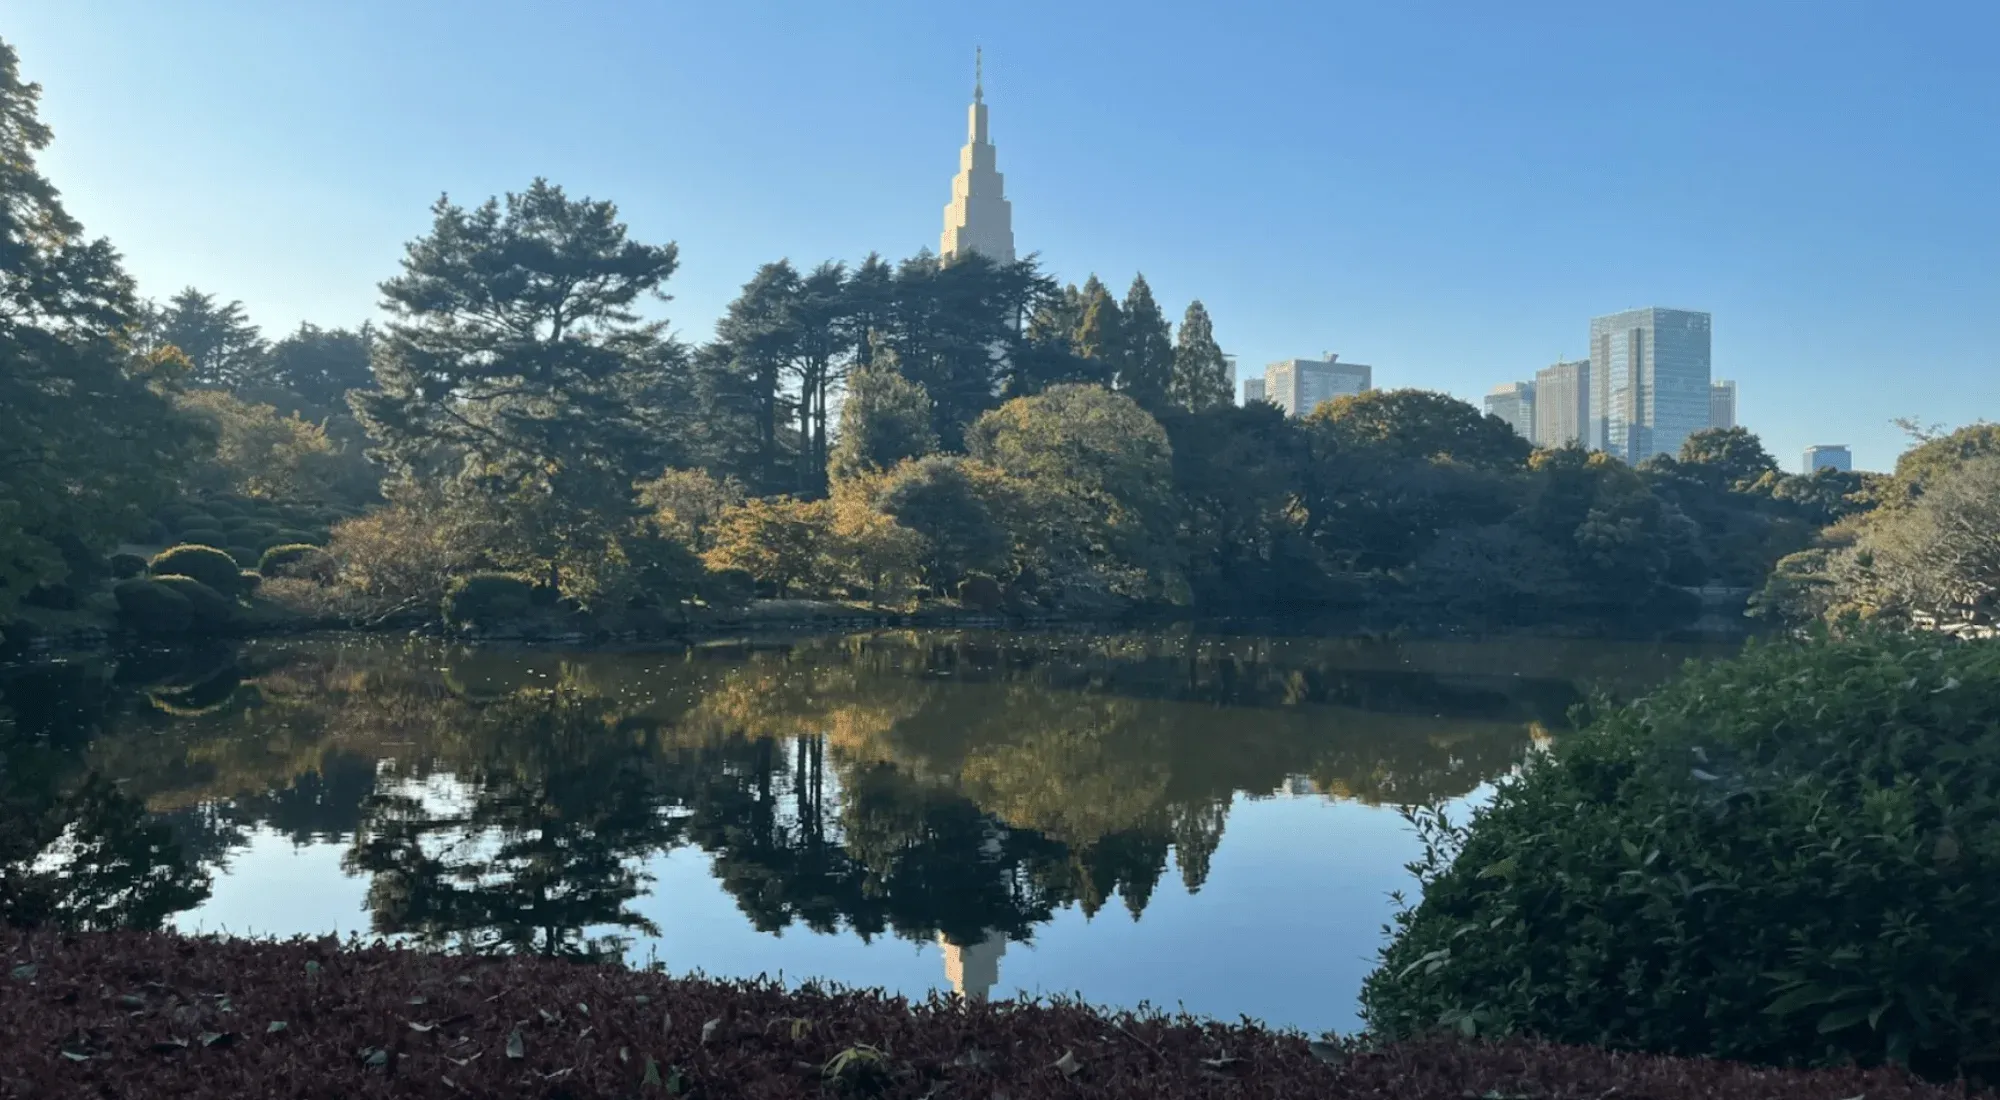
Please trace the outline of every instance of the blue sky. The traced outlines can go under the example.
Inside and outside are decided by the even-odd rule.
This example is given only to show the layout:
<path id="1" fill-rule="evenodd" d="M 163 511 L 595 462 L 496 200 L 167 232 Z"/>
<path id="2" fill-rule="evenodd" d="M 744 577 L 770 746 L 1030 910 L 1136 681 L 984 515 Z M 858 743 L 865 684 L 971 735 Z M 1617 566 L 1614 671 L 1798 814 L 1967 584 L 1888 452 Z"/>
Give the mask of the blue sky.
<path id="1" fill-rule="evenodd" d="M 963 131 L 973 45 L 985 46 L 993 135 L 1014 207 L 1017 244 L 1067 280 L 1096 272 L 1118 288 L 1142 270 L 1171 312 L 1203 298 L 1225 348 L 1247 365 L 1329 350 L 1376 367 L 1377 385 L 1440 388 L 1468 398 L 1584 349 L 1589 316 L 1647 304 L 1712 311 L 1716 375 L 1739 381 L 1741 417 L 1791 469 L 1807 443 L 1850 442 L 1861 467 L 1886 468 L 1904 444 L 1891 416 L 1959 424 L 2000 414 L 2000 67 L 1990 62 L 2000 3 L 1684 0 L 1673 3 L 1007 3 L 517 2 L 13 0 L 0 34 L 16 47 L 58 135 L 43 164 L 91 232 L 111 236 L 149 296 L 191 284 L 243 302 L 266 331 L 361 322 L 439 193 L 472 202 L 544 175 L 573 192 L 617 200 L 638 237 L 681 244 L 671 315 L 686 338 L 706 339 L 721 309 L 761 261 L 903 256 L 935 245 Z"/>

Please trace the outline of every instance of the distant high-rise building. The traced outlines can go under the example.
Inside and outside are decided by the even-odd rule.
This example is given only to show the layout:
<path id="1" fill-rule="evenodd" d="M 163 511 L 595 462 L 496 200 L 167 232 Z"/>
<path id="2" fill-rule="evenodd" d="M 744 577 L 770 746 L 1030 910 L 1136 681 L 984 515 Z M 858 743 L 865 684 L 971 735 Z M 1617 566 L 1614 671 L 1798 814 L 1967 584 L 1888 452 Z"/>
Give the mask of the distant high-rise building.
<path id="1" fill-rule="evenodd" d="M 1514 382 L 1497 386 L 1484 398 L 1485 412 L 1508 422 L 1515 432 L 1531 442 L 1536 442 L 1535 427 L 1537 393 L 1534 382 Z"/>
<path id="2" fill-rule="evenodd" d="M 939 255 L 946 259 L 968 250 L 976 251 L 995 263 L 1012 263 L 1016 259 L 1011 224 L 1011 203 L 1004 197 L 1003 176 L 997 170 L 997 155 L 988 134 L 988 110 L 983 101 L 982 60 L 976 51 L 974 95 L 970 108 L 968 141 L 962 149 L 959 169 L 952 182 L 952 199 L 945 208 Z"/>
<path id="3" fill-rule="evenodd" d="M 1657 454 L 1677 454 L 1686 436 L 1709 427 L 1711 402 L 1711 315 L 1703 312 L 1646 307 L 1592 319 L 1590 327 L 1591 409 L 1588 444 L 1635 464 Z"/>
<path id="4" fill-rule="evenodd" d="M 1266 401 L 1265 386 L 1265 380 L 1260 377 L 1245 378 L 1242 382 L 1243 404 L 1247 406 L 1252 403 Z"/>
<path id="5" fill-rule="evenodd" d="M 1709 428 L 1728 429 L 1737 427 L 1736 401 L 1737 397 L 1737 385 L 1734 381 L 1724 380 L 1717 380 L 1712 382 L 1710 393 L 1710 407 Z"/>
<path id="6" fill-rule="evenodd" d="M 1851 451 L 1847 445 L 1838 445 L 1817 445 L 1806 448 L 1804 453 L 1803 472 L 1809 475 L 1820 469 L 1831 469 L 1844 472 L 1852 469 Z"/>
<path id="7" fill-rule="evenodd" d="M 1363 393 L 1372 388 L 1372 366 L 1337 362 L 1337 355 L 1328 352 L 1324 359 L 1287 359 L 1268 365 L 1264 376 L 1263 399 L 1282 407 L 1290 417 L 1306 416 L 1323 403 L 1338 397 Z"/>
<path id="8" fill-rule="evenodd" d="M 946 978 L 955 993 L 968 1001 L 986 1001 L 999 980 L 999 962 L 1005 951 L 1007 942 L 1003 934 L 990 931 L 978 943 L 969 945 L 956 944 L 942 932 L 937 933 L 937 940 L 942 950 Z"/>
<path id="9" fill-rule="evenodd" d="M 1585 441 L 1590 418 L 1591 365 L 1588 359 L 1556 363 L 1537 372 L 1535 382 L 1535 431 L 1532 439 L 1539 447 L 1558 448 Z"/>

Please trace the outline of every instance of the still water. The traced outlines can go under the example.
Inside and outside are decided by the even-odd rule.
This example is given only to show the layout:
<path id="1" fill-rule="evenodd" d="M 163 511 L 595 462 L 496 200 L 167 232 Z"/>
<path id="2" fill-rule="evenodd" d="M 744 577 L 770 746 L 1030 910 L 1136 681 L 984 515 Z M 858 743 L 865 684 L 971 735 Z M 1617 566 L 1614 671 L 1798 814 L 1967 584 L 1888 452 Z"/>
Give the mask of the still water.
<path id="1" fill-rule="evenodd" d="M 1079 995 L 1097 1004 L 1155 1006 L 1324 1031 L 1355 1026 L 1355 1000 L 1417 845 L 1397 808 L 1436 800 L 1463 806 L 1565 724 L 1568 708 L 1596 690 L 1627 698 L 1672 674 L 1694 647 L 1593 641 L 1404 642 L 1155 634 L 1023 634 L 935 632 L 624 651 L 467 647 L 401 639 L 327 638 L 17 670 L 0 678 L 0 734 L 43 746 L 37 773 L 100 773 L 182 842 L 179 861 L 150 868 L 75 829 L 59 853 L 78 881 L 144 880 L 166 924 L 191 932 L 384 934 L 444 947 L 611 957 L 722 976 L 782 975 L 924 995 Z"/>

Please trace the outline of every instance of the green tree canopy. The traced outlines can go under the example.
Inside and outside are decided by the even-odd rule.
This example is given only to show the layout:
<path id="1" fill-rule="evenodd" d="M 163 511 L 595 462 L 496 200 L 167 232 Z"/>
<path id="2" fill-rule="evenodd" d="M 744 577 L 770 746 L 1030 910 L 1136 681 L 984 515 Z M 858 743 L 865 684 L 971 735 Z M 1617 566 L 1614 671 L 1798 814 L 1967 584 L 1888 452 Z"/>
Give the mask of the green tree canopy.
<path id="1" fill-rule="evenodd" d="M 1756 435 L 1741 427 L 1712 428 L 1692 433 L 1683 443 L 1678 456 L 1679 465 L 1724 488 L 1745 489 L 1755 484 L 1766 474 L 1778 470 L 1777 464 Z"/>
<path id="2" fill-rule="evenodd" d="M 1117 388 L 1150 413 L 1157 415 L 1167 407 L 1175 366 L 1175 351 L 1168 322 L 1143 275 L 1137 274 L 1118 310 L 1125 350 L 1116 381 Z"/>
<path id="3" fill-rule="evenodd" d="M 961 457 L 934 456 L 897 467 L 886 485 L 880 501 L 880 509 L 923 539 L 922 573 L 926 584 L 936 591 L 949 592 L 971 571 L 998 572 L 1006 563 L 1010 547 L 1007 531 L 996 520 L 975 479 L 966 472 L 967 461 Z"/>
<path id="4" fill-rule="evenodd" d="M 840 430 L 830 458 L 830 474 L 835 480 L 849 479 L 867 472 L 889 470 L 902 461 L 933 453 L 937 447 L 929 398 L 921 385 L 901 375 L 893 352 L 885 348 L 871 355 L 871 364 L 851 372 L 840 414 Z"/>
<path id="5" fill-rule="evenodd" d="M 1478 469 L 1515 470 L 1523 467 L 1533 447 L 1503 420 L 1448 395 L 1416 389 L 1399 389 L 1344 396 L 1321 405 L 1306 417 L 1307 423 L 1347 447 L 1366 447 L 1410 459 L 1447 460 Z"/>
<path id="6" fill-rule="evenodd" d="M 193 365 L 187 381 L 197 385 L 233 389 L 261 383 L 266 377 L 268 348 L 258 327 L 250 322 L 240 300 L 219 304 L 214 296 L 191 286 L 183 289 L 151 317 L 151 340 L 178 348 Z"/>
<path id="7" fill-rule="evenodd" d="M 172 354 L 138 355 L 128 339 L 137 315 L 131 282 L 109 242 L 87 238 L 35 161 L 52 136 L 37 114 L 40 86 L 22 81 L 14 49 L 0 41 L 0 615 L 5 615 L 36 585 L 61 581 L 74 568 L 89 568 L 97 552 L 142 525 L 155 507 L 177 490 L 177 480 L 201 447 L 201 429 L 175 411 L 164 393 L 186 361 Z"/>
<path id="8" fill-rule="evenodd" d="M 1191 412 L 1232 404 L 1234 398 L 1228 361 L 1215 339 L 1211 320 L 1202 302 L 1197 299 L 1188 306 L 1177 334 L 1173 354 L 1170 400 L 1173 405 Z"/>
<path id="9" fill-rule="evenodd" d="M 631 241 L 611 202 L 569 199 L 561 189 L 538 178 L 526 191 L 467 210 L 440 198 L 430 234 L 409 245 L 401 274 L 381 285 L 391 320 L 375 360 L 376 388 L 353 395 L 357 412 L 378 444 L 377 457 L 406 480 L 446 478 L 458 495 L 494 506 L 507 517 L 508 545 L 494 548 L 510 567 L 558 569 L 558 558 L 602 556 L 607 540 L 632 511 L 634 479 L 670 465 L 674 412 L 683 399 L 685 357 L 658 321 L 643 321 L 634 308 L 643 297 L 656 296 L 677 265 L 676 247 Z"/>

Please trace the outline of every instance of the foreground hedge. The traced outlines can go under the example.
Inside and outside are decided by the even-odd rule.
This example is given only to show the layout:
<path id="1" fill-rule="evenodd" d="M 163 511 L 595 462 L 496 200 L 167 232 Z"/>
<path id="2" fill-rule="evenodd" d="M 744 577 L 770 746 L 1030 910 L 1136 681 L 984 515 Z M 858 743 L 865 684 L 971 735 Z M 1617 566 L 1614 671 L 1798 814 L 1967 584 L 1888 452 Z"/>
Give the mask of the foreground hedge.
<path id="1" fill-rule="evenodd" d="M 1396 1038 L 1438 1029 L 1481 1035 L 1524 1033 L 1558 1041 L 1786 1064 L 1902 1063 L 1935 1077 L 1991 1074 L 2000 1064 L 2000 676 L 2000 642 L 1957 643 L 1931 636 L 1868 635 L 1751 646 L 1737 659 L 1696 667 L 1636 705 L 1609 709 L 1500 788 L 1464 831 L 1432 831 L 1421 904 L 1399 917 L 1400 932 L 1364 989 L 1365 1014 L 1374 1031 Z"/>
<path id="2" fill-rule="evenodd" d="M 1271 1098 L 1445 1100 L 1480 1097 L 1790 1100 L 1929 1100 L 1966 1094 L 1887 1071 L 1792 1072 L 1530 1045 L 1481 1047 L 1433 1039 L 1374 1053 L 1314 1047 L 1298 1035 L 1182 1018 L 1101 1014 L 1079 1006 L 918 1004 L 874 994 L 668 979 L 660 974 L 531 958 L 488 960 L 377 948 L 345 949 L 332 940 L 265 943 L 134 933 L 3 932 L 0 944 L 0 1096 L 152 1098 L 547 1097 L 906 1097 Z"/>

